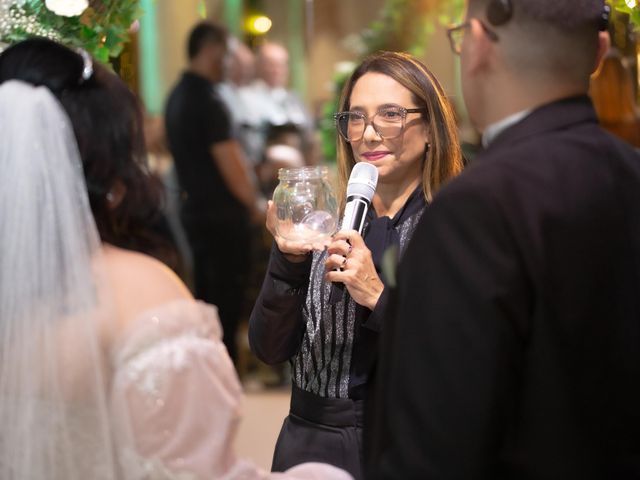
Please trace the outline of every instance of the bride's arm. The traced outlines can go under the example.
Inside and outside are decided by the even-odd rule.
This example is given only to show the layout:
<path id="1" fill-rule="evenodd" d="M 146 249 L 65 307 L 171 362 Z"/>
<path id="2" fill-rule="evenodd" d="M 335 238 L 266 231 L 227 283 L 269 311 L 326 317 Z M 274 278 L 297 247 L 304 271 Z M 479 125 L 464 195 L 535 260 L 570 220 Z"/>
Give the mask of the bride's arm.
<path id="1" fill-rule="evenodd" d="M 345 480 L 351 478 L 348 474 L 327 465 L 313 464 L 300 465 L 285 473 L 273 474 L 262 471 L 249 462 L 238 459 L 233 447 L 241 411 L 242 391 L 233 365 L 220 338 L 220 330 L 216 319 L 208 318 L 216 324 L 208 335 L 196 334 L 207 330 L 190 327 L 162 338 L 128 356 L 117 368 L 114 379 L 111 401 L 114 421 L 118 434 L 116 439 L 122 460 L 142 471 L 142 478 L 188 480 L 230 479 Z M 206 315 L 215 316 L 214 310 L 209 308 Z"/>
<path id="2" fill-rule="evenodd" d="M 241 388 L 224 345 L 219 341 L 187 335 L 177 335 L 157 343 L 129 360 L 117 370 L 112 391 L 113 418 L 117 425 L 118 439 L 125 461 L 133 461 L 149 472 L 164 471 L 174 474 L 176 478 L 208 479 L 223 477 L 237 462 L 233 449 L 233 439 L 240 416 Z"/>

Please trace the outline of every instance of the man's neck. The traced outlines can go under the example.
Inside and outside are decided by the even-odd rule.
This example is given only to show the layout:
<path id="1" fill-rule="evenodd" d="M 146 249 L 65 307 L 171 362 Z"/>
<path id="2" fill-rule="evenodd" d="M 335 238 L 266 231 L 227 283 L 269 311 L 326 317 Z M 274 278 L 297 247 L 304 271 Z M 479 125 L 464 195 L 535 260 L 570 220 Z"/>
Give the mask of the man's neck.
<path id="1" fill-rule="evenodd" d="M 206 79 L 212 83 L 218 83 L 221 79 L 221 75 L 217 75 L 217 73 L 212 71 L 212 69 L 208 66 L 197 62 L 193 62 L 188 66 L 188 71 L 191 73 Z"/>
<path id="2" fill-rule="evenodd" d="M 497 81 L 493 83 L 488 83 L 487 91 L 484 98 L 489 99 L 485 102 L 484 115 L 481 123 L 478 128 L 482 133 L 490 126 L 520 112 L 531 111 L 544 105 L 566 98 L 586 94 L 587 92 L 584 86 L 548 82 L 527 82 L 514 78 L 504 82 Z M 499 92 L 498 96 L 494 92 Z"/>
<path id="3" fill-rule="evenodd" d="M 522 110 L 522 111 L 512 114 L 486 127 L 482 133 L 481 142 L 483 147 L 487 148 L 491 142 L 505 130 L 521 121 L 528 116 L 531 110 Z"/>

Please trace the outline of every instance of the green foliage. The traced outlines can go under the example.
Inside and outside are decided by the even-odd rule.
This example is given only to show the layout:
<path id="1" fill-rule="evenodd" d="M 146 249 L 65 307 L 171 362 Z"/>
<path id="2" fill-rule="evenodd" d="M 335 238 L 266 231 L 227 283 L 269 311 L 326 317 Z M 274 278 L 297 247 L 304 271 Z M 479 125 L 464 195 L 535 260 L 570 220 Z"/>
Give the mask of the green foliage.
<path id="1" fill-rule="evenodd" d="M 344 85 L 352 73 L 354 66 L 353 64 L 344 63 L 340 69 L 334 74 L 333 83 L 333 95 L 332 99 L 324 103 L 322 107 L 321 118 L 319 127 L 322 152 L 323 158 L 334 162 L 337 153 L 336 150 L 336 133 L 333 115 L 338 111 L 340 94 Z"/>
<path id="2" fill-rule="evenodd" d="M 625 0 L 612 0 L 608 3 L 610 3 L 613 9 L 618 11 L 629 15 L 630 20 L 636 29 L 640 26 L 640 5 L 635 4 L 635 2 L 630 2 L 630 4 L 636 6 L 630 7 Z"/>
<path id="3" fill-rule="evenodd" d="M 11 43 L 35 36 L 44 36 L 58 41 L 71 47 L 83 48 L 98 60 L 105 64 L 120 54 L 124 45 L 130 38 L 129 30 L 133 22 L 142 15 L 138 0 L 92 0 L 87 8 L 81 15 L 72 17 L 59 16 L 46 7 L 44 0 L 26 0 L 22 5 L 15 3 L 9 7 L 8 19 L 3 19 L 5 28 L 0 28 L 0 42 Z"/>
<path id="4" fill-rule="evenodd" d="M 373 53 L 380 50 L 405 51 L 418 56 L 424 53 L 427 38 L 435 29 L 436 23 L 447 24 L 460 17 L 464 6 L 464 0 L 388 0 L 383 9 L 378 20 L 374 21 L 370 27 L 360 33 L 366 49 L 365 54 Z"/>

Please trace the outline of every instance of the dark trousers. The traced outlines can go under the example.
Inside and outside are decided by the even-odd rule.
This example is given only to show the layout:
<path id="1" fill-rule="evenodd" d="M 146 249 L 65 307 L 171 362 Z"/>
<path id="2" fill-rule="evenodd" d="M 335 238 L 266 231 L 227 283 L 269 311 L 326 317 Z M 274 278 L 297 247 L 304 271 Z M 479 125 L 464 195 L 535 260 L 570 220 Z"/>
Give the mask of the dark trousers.
<path id="1" fill-rule="evenodd" d="M 223 341 L 234 363 L 237 359 L 236 332 L 243 313 L 249 270 L 251 263 L 250 230 L 248 221 L 244 219 L 234 219 L 230 221 L 216 222 L 190 217 L 183 215 L 181 219 L 192 251 L 193 261 L 194 293 L 196 298 L 217 306 L 223 332 Z"/>
<path id="2" fill-rule="evenodd" d="M 290 414 L 285 420 L 276 444 L 272 467 L 272 471 L 280 472 L 304 462 L 324 462 L 346 470 L 357 480 L 362 479 L 362 436 L 363 402 L 346 399 L 324 398 L 302 390 L 293 385 Z"/>

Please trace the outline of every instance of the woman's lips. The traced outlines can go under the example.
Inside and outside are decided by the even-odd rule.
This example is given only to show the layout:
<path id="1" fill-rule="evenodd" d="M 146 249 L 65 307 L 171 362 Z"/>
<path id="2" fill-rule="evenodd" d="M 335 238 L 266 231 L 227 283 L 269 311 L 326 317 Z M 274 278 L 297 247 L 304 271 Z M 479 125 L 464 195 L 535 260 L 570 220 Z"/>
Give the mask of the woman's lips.
<path id="1" fill-rule="evenodd" d="M 362 153 L 362 157 L 369 161 L 373 161 L 378 160 L 384 157 L 390 153 L 387 151 L 377 151 L 375 152 L 367 152 L 363 154 Z"/>

